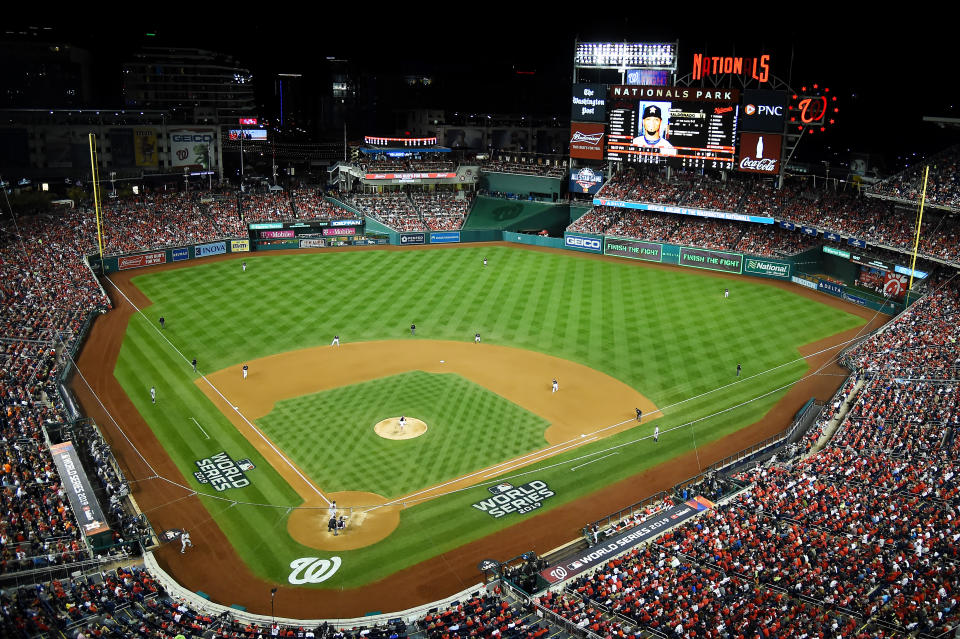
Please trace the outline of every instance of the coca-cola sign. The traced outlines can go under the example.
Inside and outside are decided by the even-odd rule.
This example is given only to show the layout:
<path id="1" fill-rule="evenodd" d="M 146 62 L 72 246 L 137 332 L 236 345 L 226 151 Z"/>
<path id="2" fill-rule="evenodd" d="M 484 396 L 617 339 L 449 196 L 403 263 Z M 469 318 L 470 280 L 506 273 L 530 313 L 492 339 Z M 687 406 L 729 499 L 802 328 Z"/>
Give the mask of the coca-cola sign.
<path id="1" fill-rule="evenodd" d="M 740 138 L 740 158 L 739 167 L 741 171 L 768 174 L 778 174 L 780 170 L 782 135 L 743 132 Z"/>

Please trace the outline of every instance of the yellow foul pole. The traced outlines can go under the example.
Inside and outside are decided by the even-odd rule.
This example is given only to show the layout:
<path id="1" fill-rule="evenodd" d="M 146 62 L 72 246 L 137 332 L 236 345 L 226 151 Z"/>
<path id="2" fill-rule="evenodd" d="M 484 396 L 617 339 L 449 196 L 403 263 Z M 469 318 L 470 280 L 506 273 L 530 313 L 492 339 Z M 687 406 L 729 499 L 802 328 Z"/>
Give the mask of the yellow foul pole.
<path id="1" fill-rule="evenodd" d="M 911 271 L 905 303 L 905 307 L 909 307 L 909 296 L 912 289 L 912 285 L 917 255 L 922 223 L 923 210 L 925 202 L 925 196 L 928 182 L 929 170 L 929 165 L 925 166 L 923 185 L 917 219 L 915 239 L 911 262 Z"/>
<path id="2" fill-rule="evenodd" d="M 95 217 L 99 252 L 101 263 L 101 270 L 103 267 L 103 245 L 101 219 L 99 182 L 99 173 L 97 164 L 96 143 L 96 136 L 92 132 L 88 137 L 91 161 L 91 171 L 93 187 Z"/>

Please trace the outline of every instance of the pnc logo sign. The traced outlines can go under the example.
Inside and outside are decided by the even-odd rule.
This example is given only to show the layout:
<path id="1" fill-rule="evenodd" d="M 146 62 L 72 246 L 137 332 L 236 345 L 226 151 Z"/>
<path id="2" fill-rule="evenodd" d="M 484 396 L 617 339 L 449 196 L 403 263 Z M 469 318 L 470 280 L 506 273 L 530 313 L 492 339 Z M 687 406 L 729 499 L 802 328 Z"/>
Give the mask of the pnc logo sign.
<path id="1" fill-rule="evenodd" d="M 757 115 L 758 116 L 770 116 L 779 117 L 783 115 L 783 107 L 778 105 L 771 106 L 769 105 L 759 105 L 747 104 L 744 109 L 746 115 L 751 116 Z"/>

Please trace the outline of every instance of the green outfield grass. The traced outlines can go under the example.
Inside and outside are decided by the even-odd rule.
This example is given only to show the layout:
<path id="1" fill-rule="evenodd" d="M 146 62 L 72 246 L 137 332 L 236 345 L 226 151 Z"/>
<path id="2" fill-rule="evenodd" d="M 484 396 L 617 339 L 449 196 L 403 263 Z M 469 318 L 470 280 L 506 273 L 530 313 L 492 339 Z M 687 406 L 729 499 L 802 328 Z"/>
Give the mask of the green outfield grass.
<path id="1" fill-rule="evenodd" d="M 326 491 L 358 490 L 372 492 L 389 498 L 401 496 L 493 465 L 500 461 L 547 446 L 543 431 L 550 425 L 547 421 L 456 374 L 437 374 L 415 371 L 279 402 L 269 414 L 256 421 L 263 431 Z M 380 420 L 401 415 L 419 418 L 428 424 L 427 433 L 414 439 L 397 441 L 386 440 L 375 433 L 373 427 Z M 346 465 L 331 460 L 349 460 Z"/>
<path id="2" fill-rule="evenodd" d="M 249 456 L 256 464 L 249 487 L 216 494 L 210 487 L 192 483 L 200 492 L 254 504 L 297 506 L 296 495 L 195 387 L 188 359 L 197 357 L 201 370 L 212 371 L 274 353 L 325 344 L 337 333 L 344 342 L 390 339 L 445 339 L 467 341 L 480 331 L 485 342 L 534 350 L 585 364 L 632 385 L 663 409 L 660 444 L 650 444 L 651 423 L 546 462 L 510 482 L 545 481 L 555 493 L 537 512 L 568 502 L 675 456 L 756 422 L 806 371 L 796 347 L 863 324 L 858 317 L 754 279 L 720 279 L 702 271 L 654 268 L 628 261 L 595 260 L 575 253 L 554 253 L 499 246 L 477 245 L 435 250 L 331 252 L 245 256 L 249 269 L 242 274 L 239 260 L 207 263 L 135 277 L 134 282 L 155 303 L 131 321 L 115 374 L 178 465 L 190 476 L 198 459 L 224 449 L 235 459 Z M 342 553 L 342 570 L 319 587 L 351 587 L 367 583 L 528 517 L 516 513 L 497 518 L 470 506 L 490 496 L 486 487 L 477 487 L 404 510 L 398 531 L 376 546 Z M 319 554 L 285 536 L 285 509 L 223 502 L 205 496 L 210 512 L 258 574 L 285 583 L 291 559 Z M 373 424 L 368 399 L 335 402 L 341 419 Z M 347 477 L 352 461 L 319 451 L 324 477 Z M 307 435 L 276 433 L 287 453 L 297 454 Z M 514 450 L 532 445 L 526 435 L 522 443 L 506 442 L 493 452 L 501 460 Z M 313 398 L 300 398 L 281 409 L 306 412 Z M 403 479 L 411 485 L 430 483 L 427 470 Z M 625 505 L 650 493 L 639 485 L 635 495 L 624 495 Z M 148 389 L 157 386 L 159 404 L 151 406 Z M 576 467 L 607 453 L 613 455 L 598 463 Z M 163 315 L 168 326 L 161 334 L 156 320 Z M 736 363 L 743 364 L 743 379 L 736 381 Z M 409 323 L 417 323 L 417 338 L 410 337 Z M 200 423 L 210 439 L 203 437 L 191 418 Z M 608 425 L 584 424 L 585 432 Z M 723 299 L 723 288 L 730 287 L 731 299 Z M 343 398 L 358 391 L 340 388 Z"/>

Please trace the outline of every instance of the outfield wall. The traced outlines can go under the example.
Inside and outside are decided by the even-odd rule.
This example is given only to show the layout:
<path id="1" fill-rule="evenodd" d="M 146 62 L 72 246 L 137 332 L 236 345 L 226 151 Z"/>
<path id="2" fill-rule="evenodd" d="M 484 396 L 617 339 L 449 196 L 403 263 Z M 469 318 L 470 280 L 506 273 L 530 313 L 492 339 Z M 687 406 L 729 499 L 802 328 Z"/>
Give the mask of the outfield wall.
<path id="1" fill-rule="evenodd" d="M 509 173 L 503 173 L 480 171 L 480 186 L 492 192 L 508 193 L 526 197 L 532 194 L 559 197 L 564 185 L 564 178 L 557 178 Z"/>

